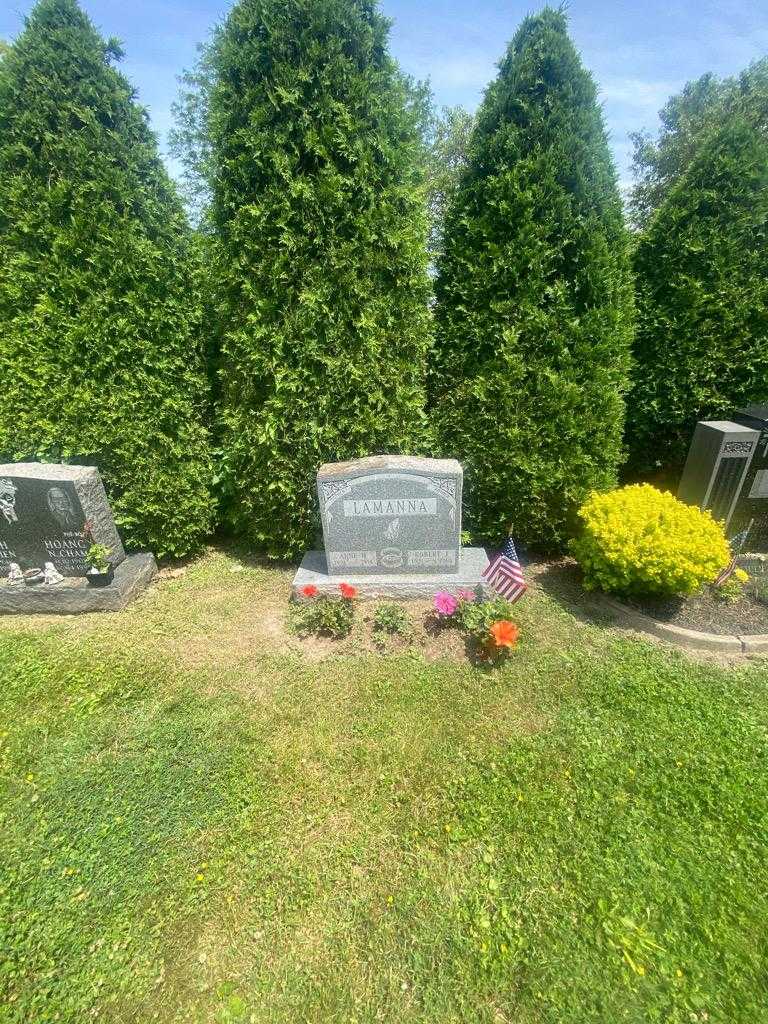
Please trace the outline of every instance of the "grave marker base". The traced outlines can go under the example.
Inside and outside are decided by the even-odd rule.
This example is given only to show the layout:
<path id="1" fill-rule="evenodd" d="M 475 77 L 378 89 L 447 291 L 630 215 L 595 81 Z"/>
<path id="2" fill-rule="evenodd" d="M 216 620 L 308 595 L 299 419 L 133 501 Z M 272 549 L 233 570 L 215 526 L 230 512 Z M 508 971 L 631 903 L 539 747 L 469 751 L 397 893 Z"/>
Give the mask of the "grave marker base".
<path id="1" fill-rule="evenodd" d="M 83 577 L 70 577 L 55 586 L 37 584 L 33 586 L 8 584 L 7 580 L 0 580 L 0 614 L 75 614 L 79 613 L 122 610 L 147 587 L 157 572 L 157 567 L 154 556 L 148 553 L 127 556 L 116 568 L 113 582 L 105 587 L 91 587 Z"/>
<path id="2" fill-rule="evenodd" d="M 437 591 L 444 591 L 456 595 L 459 589 L 472 589 L 487 597 L 489 592 L 482 573 L 490 562 L 483 548 L 460 548 L 459 572 L 415 575 L 407 574 L 356 575 L 353 571 L 343 575 L 338 574 L 328 575 L 325 551 L 310 551 L 304 557 L 292 583 L 292 597 L 301 599 L 301 589 L 308 585 L 315 585 L 321 594 L 339 595 L 339 583 L 345 582 L 357 588 L 359 597 L 363 599 L 431 599 Z"/>

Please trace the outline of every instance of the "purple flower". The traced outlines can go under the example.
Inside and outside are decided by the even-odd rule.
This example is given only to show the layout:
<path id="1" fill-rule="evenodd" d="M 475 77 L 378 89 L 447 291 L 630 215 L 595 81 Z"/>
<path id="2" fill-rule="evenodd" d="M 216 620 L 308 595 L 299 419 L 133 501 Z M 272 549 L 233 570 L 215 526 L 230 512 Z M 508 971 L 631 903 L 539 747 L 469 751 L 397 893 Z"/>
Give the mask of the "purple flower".
<path id="1" fill-rule="evenodd" d="M 458 606 L 457 600 L 454 596 L 447 592 L 437 592 L 434 597 L 434 606 L 439 615 L 450 616 L 454 614 Z"/>

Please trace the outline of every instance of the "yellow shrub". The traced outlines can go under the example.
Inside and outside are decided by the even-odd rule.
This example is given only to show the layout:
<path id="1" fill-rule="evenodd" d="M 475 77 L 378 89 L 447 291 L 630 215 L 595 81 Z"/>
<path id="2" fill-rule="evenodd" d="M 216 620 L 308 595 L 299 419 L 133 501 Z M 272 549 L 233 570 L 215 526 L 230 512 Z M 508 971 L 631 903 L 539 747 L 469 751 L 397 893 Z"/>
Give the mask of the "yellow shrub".
<path id="1" fill-rule="evenodd" d="M 683 595 L 694 593 L 700 586 L 713 580 L 730 559 L 730 550 L 722 527 L 709 513 L 683 503 L 670 494 L 645 484 L 628 486 L 608 493 L 594 492 L 578 511 L 583 525 L 583 534 L 571 543 L 571 549 L 583 569 L 586 587 L 620 594 Z"/>

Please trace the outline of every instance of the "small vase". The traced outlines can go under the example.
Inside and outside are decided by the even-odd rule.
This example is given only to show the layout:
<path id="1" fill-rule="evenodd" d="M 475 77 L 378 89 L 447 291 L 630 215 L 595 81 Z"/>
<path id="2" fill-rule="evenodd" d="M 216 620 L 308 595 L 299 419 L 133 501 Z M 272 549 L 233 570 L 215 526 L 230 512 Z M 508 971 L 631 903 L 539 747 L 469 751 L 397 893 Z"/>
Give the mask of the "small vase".
<path id="1" fill-rule="evenodd" d="M 86 573 L 86 580 L 90 586 L 103 587 L 107 586 L 114 580 L 114 567 L 110 564 L 106 570 L 99 570 L 91 567 Z"/>

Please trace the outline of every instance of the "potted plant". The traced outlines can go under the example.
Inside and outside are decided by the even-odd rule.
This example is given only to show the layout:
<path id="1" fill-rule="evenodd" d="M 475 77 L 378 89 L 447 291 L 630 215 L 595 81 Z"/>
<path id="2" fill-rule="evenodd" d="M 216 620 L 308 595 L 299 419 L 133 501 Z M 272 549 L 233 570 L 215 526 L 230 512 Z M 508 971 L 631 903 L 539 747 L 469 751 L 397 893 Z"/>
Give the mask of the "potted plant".
<path id="1" fill-rule="evenodd" d="M 93 542 L 85 555 L 85 561 L 89 567 L 86 573 L 87 582 L 93 586 L 106 586 L 111 583 L 114 577 L 114 567 L 108 558 L 112 553 L 112 549 L 102 544 Z"/>

